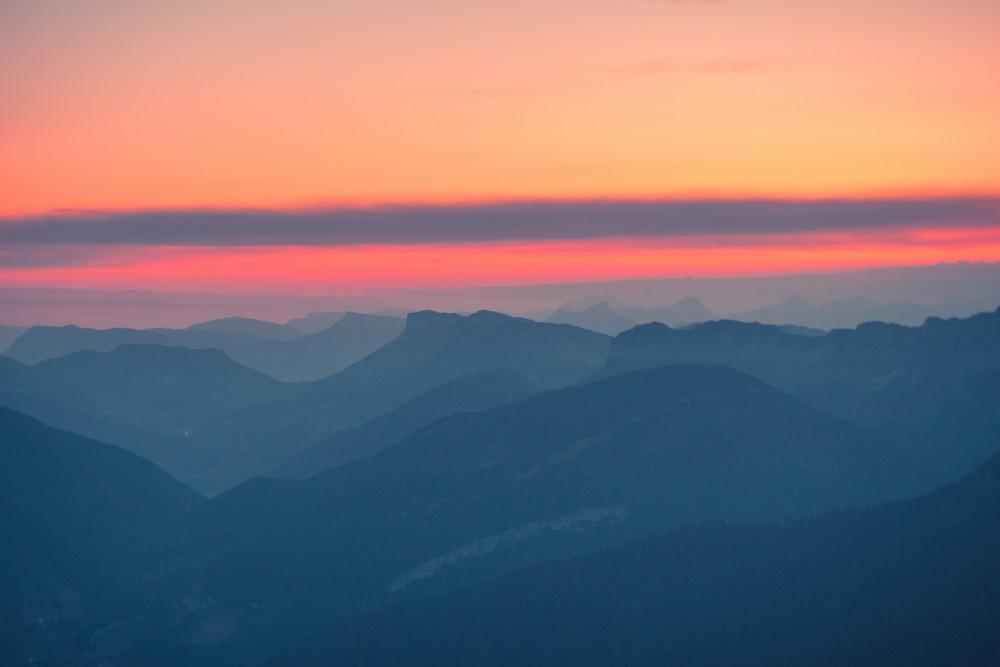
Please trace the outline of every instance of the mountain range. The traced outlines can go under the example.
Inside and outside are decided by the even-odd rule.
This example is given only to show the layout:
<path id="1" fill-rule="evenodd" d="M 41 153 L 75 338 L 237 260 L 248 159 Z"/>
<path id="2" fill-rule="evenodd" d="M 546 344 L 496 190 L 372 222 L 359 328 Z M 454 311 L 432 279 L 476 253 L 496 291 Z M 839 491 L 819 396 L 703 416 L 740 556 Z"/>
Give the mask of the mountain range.
<path id="1" fill-rule="evenodd" d="M 232 350 L 229 355 L 242 364 L 285 382 L 304 382 L 322 379 L 340 371 L 390 342 L 402 332 L 406 321 L 402 318 L 367 315 L 349 312 L 344 314 L 328 327 L 314 333 L 299 336 L 288 340 L 268 339 L 257 342 L 251 346 Z"/>
<path id="2" fill-rule="evenodd" d="M 930 319 L 917 328 L 875 323 L 825 333 L 727 320 L 680 326 L 641 324 L 612 337 L 582 328 L 480 311 L 468 316 L 427 311 L 413 312 L 392 339 L 337 373 L 311 382 L 283 382 L 236 362 L 222 350 L 124 343 L 106 351 L 80 350 L 29 365 L 0 356 L 0 433 L 0 663 L 15 665 L 180 665 L 224 667 L 249 664 L 990 664 L 996 653 L 1000 491 L 1000 314 L 999 310 L 963 319 Z M 347 314 L 315 335 L 372 321 Z"/>
<path id="3" fill-rule="evenodd" d="M 546 563 L 443 598 L 423 599 L 345 618 L 267 664 L 271 667 L 311 664 L 501 665 L 609 665 L 691 664 L 704 665 L 991 665 L 1000 653 L 1000 570 L 995 563 L 1000 550 L 1000 457 L 995 456 L 962 481 L 906 503 L 842 512 L 782 524 L 742 525 L 711 523 L 673 531 L 578 559 Z"/>
<path id="4" fill-rule="evenodd" d="M 486 311 L 469 316 L 424 312 L 411 314 L 401 335 L 349 367 L 320 381 L 285 384 L 233 361 L 220 351 L 149 345 L 121 345 L 108 352 L 81 351 L 28 366 L 0 357 L 0 402 L 56 425 L 136 451 L 204 493 L 214 494 L 255 476 L 264 475 L 307 448 L 341 430 L 355 428 L 442 385 L 474 374 L 502 370 L 516 372 L 533 387 L 548 388 L 574 383 L 601 369 L 612 339 L 604 335 L 564 325 L 543 324 Z M 348 329 L 360 320 L 364 329 L 373 317 L 347 315 L 328 330 Z"/>
<path id="5" fill-rule="evenodd" d="M 174 546 L 146 565 L 150 576 L 119 591 L 87 614 L 87 622 L 100 627 L 111 646 L 145 647 L 158 634 L 173 637 L 167 654 L 187 664 L 218 664 L 220 646 L 233 665 L 318 630 L 322 619 L 408 597 L 445 593 L 531 563 L 586 552 L 673 527 L 699 521 L 780 519 L 848 504 L 898 498 L 924 488 L 924 482 L 907 460 L 858 430 L 734 370 L 697 367 L 672 367 L 621 375 L 593 383 L 543 393 L 480 413 L 461 414 L 435 422 L 369 459 L 348 464 L 302 481 L 256 480 L 199 505 L 179 520 Z M 180 600 L 192 600 L 190 613 L 175 613 Z"/>

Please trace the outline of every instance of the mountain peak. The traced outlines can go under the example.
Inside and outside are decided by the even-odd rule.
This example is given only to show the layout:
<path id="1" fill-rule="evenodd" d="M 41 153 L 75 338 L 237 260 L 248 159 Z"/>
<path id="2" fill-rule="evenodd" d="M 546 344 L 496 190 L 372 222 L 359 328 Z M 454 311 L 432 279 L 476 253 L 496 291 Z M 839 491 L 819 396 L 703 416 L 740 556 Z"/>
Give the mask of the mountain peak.
<path id="1" fill-rule="evenodd" d="M 518 319 L 506 314 L 495 311 L 485 310 L 480 310 L 468 316 L 467 319 L 482 322 L 505 322 Z"/>
<path id="2" fill-rule="evenodd" d="M 400 339 L 411 339 L 415 337 L 441 336 L 463 317 L 454 313 L 446 313 L 430 310 L 423 310 L 409 313 L 406 318 L 405 325 Z"/>
<path id="3" fill-rule="evenodd" d="M 406 318 L 407 326 L 414 325 L 420 325 L 438 322 L 454 322 L 463 317 L 456 313 L 449 313 L 431 310 L 421 310 L 409 313 Z"/>

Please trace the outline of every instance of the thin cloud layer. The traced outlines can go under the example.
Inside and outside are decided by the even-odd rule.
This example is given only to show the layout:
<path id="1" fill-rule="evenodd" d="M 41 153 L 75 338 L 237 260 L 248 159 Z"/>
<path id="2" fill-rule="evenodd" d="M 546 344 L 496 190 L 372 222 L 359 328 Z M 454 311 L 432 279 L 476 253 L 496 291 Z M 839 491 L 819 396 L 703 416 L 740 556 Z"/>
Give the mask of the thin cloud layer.
<path id="1" fill-rule="evenodd" d="M 800 201 L 776 200 L 620 201 L 521 202 L 492 204 L 397 206 L 291 211 L 234 210 L 226 211 L 156 211 L 98 214 L 70 214 L 24 219 L 0 219 L 0 241 L 6 261 L 26 249 L 48 246 L 208 246 L 225 247 L 280 246 L 424 245 L 657 238 L 740 235 L 791 235 L 820 232 L 901 231 L 948 228 L 988 228 L 1000 225 L 1000 198 L 959 198 Z"/>

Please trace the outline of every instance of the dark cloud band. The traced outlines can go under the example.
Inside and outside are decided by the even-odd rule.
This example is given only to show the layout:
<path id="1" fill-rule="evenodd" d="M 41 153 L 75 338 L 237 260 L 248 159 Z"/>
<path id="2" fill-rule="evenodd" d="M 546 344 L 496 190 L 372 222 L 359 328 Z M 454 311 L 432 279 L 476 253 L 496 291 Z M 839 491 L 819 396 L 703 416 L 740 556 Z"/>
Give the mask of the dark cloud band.
<path id="1" fill-rule="evenodd" d="M 779 235 L 836 231 L 949 227 L 988 227 L 1000 225 L 1000 198 L 964 198 L 837 200 L 553 201 L 485 204 L 392 206 L 293 211 L 229 210 L 152 211 L 108 214 L 65 214 L 34 218 L 0 220 L 0 243 L 8 252 L 19 246 L 62 245 L 120 246 L 125 245 L 227 246 L 339 246 L 369 244 L 393 244 L 404 245 L 680 237 L 700 235 Z"/>

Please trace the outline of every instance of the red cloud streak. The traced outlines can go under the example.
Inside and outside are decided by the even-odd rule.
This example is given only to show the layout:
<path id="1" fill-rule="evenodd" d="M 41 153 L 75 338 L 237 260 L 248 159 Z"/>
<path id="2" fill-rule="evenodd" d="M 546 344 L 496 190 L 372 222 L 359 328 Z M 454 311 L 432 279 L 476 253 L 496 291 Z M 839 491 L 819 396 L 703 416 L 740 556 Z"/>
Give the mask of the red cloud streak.
<path id="1" fill-rule="evenodd" d="M 0 268 L 0 284 L 21 287 L 129 288 L 203 292 L 279 292 L 318 293 L 367 288 L 418 287 L 456 287 L 649 278 L 733 276 L 832 271 L 891 266 L 911 266 L 960 261 L 1000 262 L 1000 227 L 969 229 L 926 229 L 908 232 L 818 233 L 788 235 L 664 238 L 459 245 L 367 245 L 343 247 L 142 247 L 102 248 L 99 256 L 75 261 L 74 265 Z"/>

